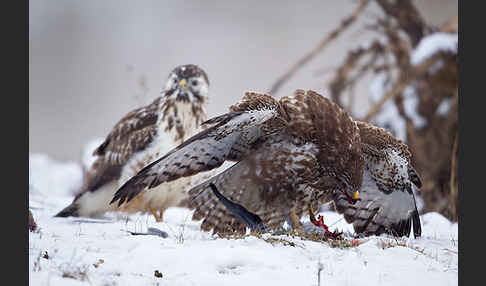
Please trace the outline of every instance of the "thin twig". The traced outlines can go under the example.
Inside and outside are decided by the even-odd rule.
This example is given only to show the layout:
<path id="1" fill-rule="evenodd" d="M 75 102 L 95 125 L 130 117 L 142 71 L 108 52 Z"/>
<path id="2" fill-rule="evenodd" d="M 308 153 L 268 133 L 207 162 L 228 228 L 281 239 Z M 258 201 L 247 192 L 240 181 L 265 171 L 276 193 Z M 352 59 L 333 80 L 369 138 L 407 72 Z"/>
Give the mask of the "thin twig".
<path id="1" fill-rule="evenodd" d="M 382 97 L 378 103 L 373 106 L 368 113 L 364 118 L 363 121 L 369 122 L 372 118 L 378 114 L 383 106 L 387 100 L 391 99 L 403 93 L 404 90 L 411 81 L 412 79 L 423 78 L 430 68 L 436 61 L 440 59 L 438 55 L 436 55 L 428 59 L 418 66 L 410 67 L 406 67 L 402 69 L 399 77 L 396 81 L 395 85 L 386 95 Z M 405 114 L 404 117 L 408 117 Z"/>
<path id="2" fill-rule="evenodd" d="M 367 69 L 366 65 L 372 65 L 376 59 L 378 54 L 384 52 L 384 48 L 379 42 L 375 41 L 368 47 L 366 48 L 361 47 L 348 53 L 348 55 L 343 64 L 338 68 L 334 77 L 330 80 L 328 85 L 331 92 L 331 96 L 332 100 L 339 104 L 339 105 L 343 107 L 340 97 L 342 92 L 345 88 L 349 88 L 349 86 L 352 82 L 352 80 L 348 80 L 349 74 L 354 71 L 356 66 L 362 57 L 366 55 L 371 54 L 371 61 L 370 61 L 359 69 L 358 70 L 358 77 L 354 78 L 357 80 L 360 76 L 359 73 L 364 73 Z"/>
<path id="3" fill-rule="evenodd" d="M 381 0 L 377 0 L 378 5 L 383 9 L 386 14 L 396 19 L 397 22 L 400 27 L 408 36 L 411 41 L 413 48 L 417 45 L 420 40 L 430 29 L 426 24 L 423 18 L 420 13 L 411 0 L 401 0 L 397 1 Z"/>
<path id="4" fill-rule="evenodd" d="M 337 28 L 330 33 L 311 51 L 299 60 L 284 74 L 274 83 L 269 92 L 269 94 L 275 95 L 282 85 L 286 82 L 300 69 L 323 50 L 327 45 L 330 42 L 336 38 L 342 32 L 354 22 L 367 5 L 369 2 L 369 0 L 361 0 L 358 6 L 349 17 L 345 18 Z"/>
<path id="5" fill-rule="evenodd" d="M 364 118 L 363 121 L 368 122 L 381 111 L 382 108 L 386 101 L 395 97 L 403 92 L 403 91 L 406 87 L 408 83 L 407 77 L 402 76 L 401 79 L 397 80 L 397 82 L 392 89 L 383 96 L 371 109 Z"/>

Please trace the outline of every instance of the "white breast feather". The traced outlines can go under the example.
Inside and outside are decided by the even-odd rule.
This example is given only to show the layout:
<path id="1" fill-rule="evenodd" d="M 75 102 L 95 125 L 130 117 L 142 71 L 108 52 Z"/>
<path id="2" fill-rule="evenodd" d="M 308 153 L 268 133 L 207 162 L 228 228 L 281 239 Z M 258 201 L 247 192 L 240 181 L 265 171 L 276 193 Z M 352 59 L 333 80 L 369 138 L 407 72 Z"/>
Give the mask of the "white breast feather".
<path id="1" fill-rule="evenodd" d="M 392 165 L 395 164 L 398 168 L 398 175 L 408 179 L 408 163 L 406 159 L 404 157 L 400 156 L 398 151 L 394 149 L 389 148 L 385 150 L 388 155 L 389 160 Z"/>
<path id="2" fill-rule="evenodd" d="M 408 216 L 415 209 L 413 200 L 411 196 L 407 191 L 401 190 L 392 190 L 391 194 L 386 194 L 379 191 L 375 181 L 368 170 L 365 170 L 363 176 L 363 181 L 362 185 L 360 189 L 360 196 L 366 200 L 370 200 L 367 207 L 369 208 L 371 204 L 381 206 L 381 211 L 386 213 L 388 217 L 395 218 L 399 218 Z M 386 208 L 386 211 L 383 209 Z"/>
<path id="3" fill-rule="evenodd" d="M 373 160 L 367 160 L 367 166 L 370 171 L 375 175 L 374 178 L 379 181 L 383 180 L 385 181 L 391 179 L 396 182 L 400 182 L 402 183 L 409 182 L 408 167 L 408 163 L 406 159 L 400 155 L 398 151 L 391 148 L 385 149 L 387 156 L 385 160 L 379 160 L 377 163 Z M 396 172 L 389 172 L 392 167 Z"/>

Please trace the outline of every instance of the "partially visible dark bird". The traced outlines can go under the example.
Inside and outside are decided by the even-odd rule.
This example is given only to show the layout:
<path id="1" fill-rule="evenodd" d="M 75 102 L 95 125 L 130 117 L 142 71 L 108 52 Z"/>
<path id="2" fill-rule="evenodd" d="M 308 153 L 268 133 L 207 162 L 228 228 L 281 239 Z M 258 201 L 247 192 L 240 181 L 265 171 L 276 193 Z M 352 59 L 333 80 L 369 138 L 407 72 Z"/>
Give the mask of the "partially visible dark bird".
<path id="1" fill-rule="evenodd" d="M 29 210 L 28 224 L 28 228 L 31 232 L 36 230 L 37 229 L 37 225 L 34 219 L 31 211 Z"/>

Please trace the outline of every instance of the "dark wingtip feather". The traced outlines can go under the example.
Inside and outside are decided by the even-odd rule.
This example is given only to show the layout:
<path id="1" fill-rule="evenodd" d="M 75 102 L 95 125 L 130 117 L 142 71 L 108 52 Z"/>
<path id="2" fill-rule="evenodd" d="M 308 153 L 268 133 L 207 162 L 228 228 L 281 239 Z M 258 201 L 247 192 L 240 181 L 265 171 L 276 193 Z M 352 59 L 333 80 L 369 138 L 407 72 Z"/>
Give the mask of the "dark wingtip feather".
<path id="1" fill-rule="evenodd" d="M 157 180 L 157 176 L 153 174 L 150 174 L 153 166 L 157 164 L 171 154 L 171 151 L 169 153 L 160 158 L 144 167 L 134 176 L 127 181 L 118 189 L 110 203 L 111 204 L 119 200 L 118 206 L 120 206 L 126 201 L 127 203 L 146 188 L 152 188 L 162 183 L 162 181 Z M 149 177 L 153 177 L 152 180 L 148 180 Z"/>
<path id="2" fill-rule="evenodd" d="M 391 227 L 386 227 L 380 226 L 377 230 L 373 232 L 369 232 L 363 227 L 359 228 L 355 228 L 356 233 L 363 233 L 366 235 L 379 235 L 383 233 L 386 233 L 393 236 L 398 237 L 402 237 L 404 236 L 409 237 L 411 233 L 412 227 L 415 238 L 421 237 L 421 230 L 420 217 L 418 211 L 414 211 L 411 216 L 406 219 L 401 220 L 397 223 L 390 226 Z"/>
<path id="3" fill-rule="evenodd" d="M 92 156 L 97 156 L 104 155 L 105 153 L 105 149 L 109 143 L 109 141 L 111 140 L 107 139 L 99 146 L 93 151 Z"/>
<path id="4" fill-rule="evenodd" d="M 73 203 L 68 206 L 55 215 L 54 217 L 68 217 L 72 216 L 73 217 L 77 217 L 79 216 L 78 211 L 78 207 L 77 205 Z"/>
<path id="5" fill-rule="evenodd" d="M 421 225 L 420 216 L 417 210 L 415 210 L 412 215 L 413 222 L 413 226 L 414 234 L 415 238 L 420 237 L 421 237 Z"/>
<path id="6" fill-rule="evenodd" d="M 144 190 L 148 185 L 150 189 L 151 188 L 159 184 L 156 179 L 156 178 L 150 182 L 146 179 L 151 176 L 146 173 L 150 171 L 150 167 L 154 165 L 157 161 L 150 164 L 144 168 L 137 174 L 124 183 L 117 191 L 114 196 L 110 203 L 111 204 L 119 200 L 118 207 L 119 207 L 125 202 L 127 203 Z"/>
<path id="7" fill-rule="evenodd" d="M 132 180 L 137 178 L 134 177 L 133 178 L 129 180 L 123 185 L 118 189 L 113 198 L 110 202 L 110 204 L 112 204 L 117 201 L 118 201 L 118 207 L 119 207 L 126 201 L 127 203 L 136 195 L 142 190 L 140 189 L 136 189 L 133 187 L 137 185 L 135 184 L 134 184 Z"/>
<path id="8" fill-rule="evenodd" d="M 252 213 L 242 206 L 229 200 L 217 190 L 217 187 L 212 183 L 210 183 L 209 186 L 212 190 L 215 195 L 223 205 L 227 208 L 229 212 L 237 218 L 244 222 L 251 230 L 256 231 L 263 232 L 266 228 L 261 219 L 258 215 Z"/>
<path id="9" fill-rule="evenodd" d="M 408 172 L 410 179 L 416 187 L 421 188 L 422 186 L 422 181 L 420 177 L 417 172 L 416 172 L 414 168 L 410 167 L 409 166 Z"/>

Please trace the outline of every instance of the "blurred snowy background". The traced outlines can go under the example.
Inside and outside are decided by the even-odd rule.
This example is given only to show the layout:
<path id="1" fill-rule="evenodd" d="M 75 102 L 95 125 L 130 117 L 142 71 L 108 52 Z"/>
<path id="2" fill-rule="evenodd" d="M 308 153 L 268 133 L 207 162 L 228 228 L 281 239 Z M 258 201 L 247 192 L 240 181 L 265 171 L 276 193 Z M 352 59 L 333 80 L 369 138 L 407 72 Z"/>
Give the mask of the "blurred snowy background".
<path id="1" fill-rule="evenodd" d="M 353 12 L 360 2 L 352 0 L 338 1 L 136 1 L 78 1 L 36 0 L 29 3 L 29 154 L 41 153 L 61 162 L 81 162 L 86 144 L 94 144 L 105 137 L 116 122 L 130 110 L 148 103 L 158 96 L 162 84 L 174 66 L 191 63 L 199 65 L 208 73 L 210 81 L 210 97 L 208 111 L 210 117 L 223 113 L 247 91 L 268 92 L 277 80 L 299 60 L 313 50 Z M 437 211 L 456 222 L 458 185 L 457 158 L 458 132 L 457 115 L 458 94 L 457 84 L 458 0 L 397 1 L 377 0 L 369 3 L 350 26 L 344 29 L 305 65 L 298 69 L 273 95 L 278 97 L 289 94 L 296 89 L 312 89 L 335 100 L 356 118 L 387 128 L 409 145 L 413 156 L 413 164 L 425 183 L 421 190 L 425 200 L 425 211 Z"/>
<path id="2" fill-rule="evenodd" d="M 181 64 L 193 63 L 201 66 L 209 74 L 211 98 L 208 111 L 210 116 L 222 113 L 248 90 L 268 91 L 276 79 L 300 57 L 315 47 L 319 41 L 356 7 L 358 1 L 254 1 L 225 1 L 221 0 L 203 1 L 166 1 L 88 0 L 84 1 L 36 0 L 29 3 L 29 153 L 45 153 L 57 160 L 80 160 L 83 146 L 93 138 L 104 137 L 115 123 L 126 113 L 158 96 L 161 85 L 172 68 Z M 343 61 L 349 48 L 369 40 L 370 34 L 361 32 L 363 21 L 381 13 L 376 3 L 370 3 L 364 16 L 314 60 L 297 73 L 279 92 L 278 96 L 286 95 L 298 88 L 314 90 L 326 94 L 326 83 L 333 75 L 332 71 Z M 457 0 L 430 0 L 426 1 L 413 1 L 429 23 L 439 25 L 458 13 Z M 356 111 L 361 114 L 368 108 L 369 86 L 358 91 L 360 104 Z"/>
<path id="3" fill-rule="evenodd" d="M 458 0 L 412 1 L 426 24 L 425 33 L 416 39 L 385 21 L 374 27 L 379 33 L 370 32 L 368 28 L 384 15 L 382 3 L 404 3 L 408 1 L 372 1 L 351 26 L 280 87 L 275 96 L 288 95 L 297 88 L 314 90 L 337 101 L 359 119 L 366 119 L 390 130 L 410 145 L 414 158 L 414 165 L 423 178 L 422 238 L 371 237 L 361 240 L 359 246 L 344 249 L 326 244 L 292 238 L 295 248 L 282 243 L 271 244 L 251 236 L 237 240 L 218 239 L 198 229 L 201 222 L 190 221 L 190 210 L 171 207 L 163 224 L 155 223 L 152 216 L 134 215 L 125 221 L 112 216 L 104 220 L 70 218 L 62 219 L 51 217 L 71 201 L 83 180 L 83 166 L 89 166 L 94 158 L 89 155 L 120 118 L 132 109 L 148 103 L 158 96 L 162 83 L 175 66 L 189 63 L 198 64 L 209 74 L 210 84 L 209 117 L 222 113 L 248 90 L 266 92 L 295 63 L 312 50 L 358 6 L 359 1 L 350 0 L 338 1 L 168 1 L 88 0 L 82 1 L 37 0 L 29 2 L 29 206 L 38 225 L 37 231 L 29 233 L 29 280 L 32 285 L 133 285 L 141 283 L 155 285 L 228 285 L 277 282 L 281 285 L 317 285 L 317 271 L 322 268 L 322 285 L 457 285 L 458 272 L 457 175 L 457 85 L 457 22 L 452 21 L 458 14 Z M 370 72 L 353 86 L 352 82 L 364 69 L 349 59 L 367 52 L 378 57 L 377 61 L 367 63 Z M 332 228 L 354 232 L 341 215 L 324 210 L 326 219 Z M 170 238 L 132 236 L 126 231 L 144 231 L 151 225 L 168 232 Z M 163 273 L 163 279 L 154 275 L 154 269 Z M 390 95 L 394 97 L 380 105 L 380 101 Z M 406 61 L 399 60 L 404 53 Z"/>

